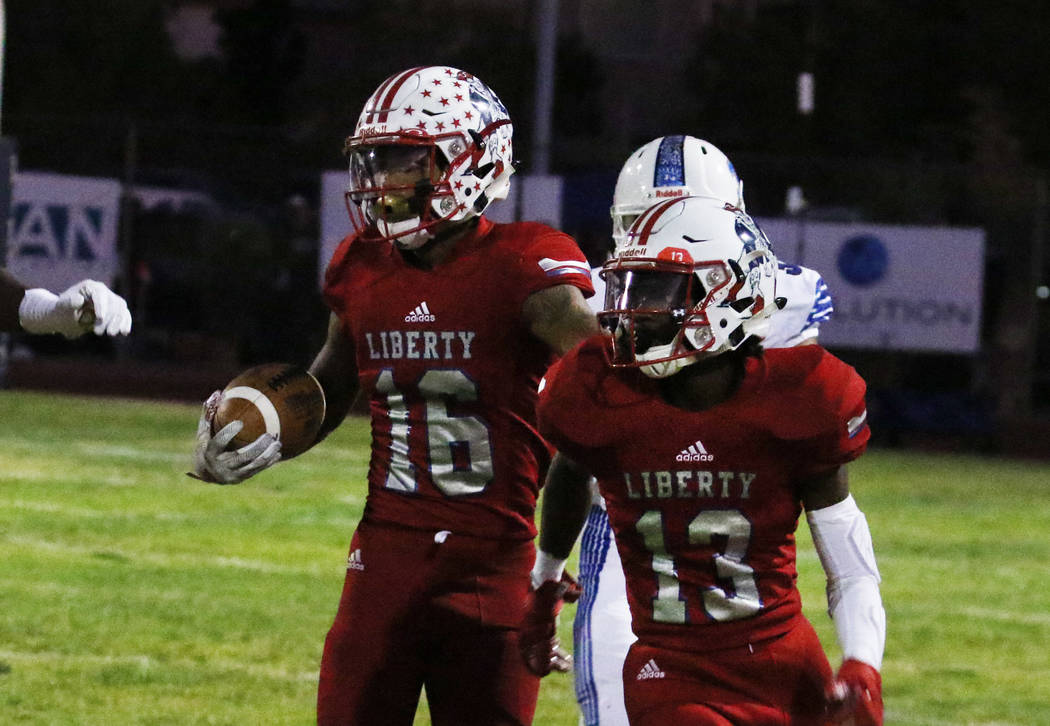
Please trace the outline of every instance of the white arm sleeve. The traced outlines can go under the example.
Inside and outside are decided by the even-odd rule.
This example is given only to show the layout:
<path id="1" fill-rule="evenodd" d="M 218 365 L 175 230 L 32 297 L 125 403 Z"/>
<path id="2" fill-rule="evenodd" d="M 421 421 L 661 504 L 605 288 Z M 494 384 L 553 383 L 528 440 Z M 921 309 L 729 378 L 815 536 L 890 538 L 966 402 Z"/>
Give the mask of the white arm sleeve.
<path id="1" fill-rule="evenodd" d="M 531 583 L 533 588 L 537 589 L 545 582 L 549 580 L 560 581 L 565 568 L 566 560 L 555 557 L 541 550 L 537 549 L 536 559 L 531 574 Z"/>
<path id="2" fill-rule="evenodd" d="M 807 512 L 807 518 L 815 546 L 827 577 L 827 593 L 829 608 L 843 652 L 843 659 L 856 659 L 880 671 L 884 651 L 886 623 L 879 587 L 881 580 L 875 559 L 870 531 L 865 516 L 858 508 L 852 496 L 848 495 L 844 500 L 828 507 Z"/>

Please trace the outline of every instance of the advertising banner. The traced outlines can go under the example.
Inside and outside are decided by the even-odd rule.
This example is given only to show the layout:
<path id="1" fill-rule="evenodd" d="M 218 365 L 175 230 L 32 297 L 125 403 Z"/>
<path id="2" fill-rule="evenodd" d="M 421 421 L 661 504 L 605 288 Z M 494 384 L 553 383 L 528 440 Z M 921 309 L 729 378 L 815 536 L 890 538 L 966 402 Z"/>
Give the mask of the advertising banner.
<path id="1" fill-rule="evenodd" d="M 821 326 L 820 341 L 829 347 L 922 352 L 975 353 L 980 347 L 985 237 L 982 229 L 971 228 L 894 226 L 857 223 L 846 224 L 779 218 L 759 218 L 759 223 L 772 241 L 779 259 L 815 269 L 822 275 L 832 295 L 834 310 L 831 320 Z"/>
<path id="2" fill-rule="evenodd" d="M 120 261 L 117 249 L 117 234 L 121 185 L 114 180 L 36 172 L 14 173 L 7 266 L 11 273 L 28 285 L 59 292 L 87 277 L 111 285 L 120 269 Z"/>
<path id="3" fill-rule="evenodd" d="M 320 237 L 318 267 L 318 286 L 322 286 L 326 268 L 340 241 L 351 232 L 351 225 L 345 201 L 344 194 L 349 180 L 347 170 L 323 172 L 321 180 L 319 207 L 319 227 Z"/>

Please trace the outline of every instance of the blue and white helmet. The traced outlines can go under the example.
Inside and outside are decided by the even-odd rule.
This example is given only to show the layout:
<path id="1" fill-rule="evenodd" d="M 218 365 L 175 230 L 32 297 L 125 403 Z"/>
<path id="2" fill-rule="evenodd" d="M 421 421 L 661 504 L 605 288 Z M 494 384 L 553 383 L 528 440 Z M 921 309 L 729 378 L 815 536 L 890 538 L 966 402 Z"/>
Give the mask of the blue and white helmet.
<path id="1" fill-rule="evenodd" d="M 744 210 L 742 185 L 731 162 L 723 152 L 707 141 L 686 135 L 671 135 L 657 138 L 635 150 L 624 164 L 617 180 L 611 214 L 613 221 L 613 237 L 617 247 L 624 243 L 627 231 L 635 219 L 651 206 L 661 201 L 689 196 L 712 197 Z"/>

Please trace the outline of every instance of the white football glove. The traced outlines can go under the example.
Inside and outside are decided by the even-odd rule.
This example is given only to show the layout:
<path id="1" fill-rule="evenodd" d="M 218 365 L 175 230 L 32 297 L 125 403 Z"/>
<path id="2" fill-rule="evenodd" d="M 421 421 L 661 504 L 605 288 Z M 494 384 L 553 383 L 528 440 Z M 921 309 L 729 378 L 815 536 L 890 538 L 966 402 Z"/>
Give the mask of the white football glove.
<path id="1" fill-rule="evenodd" d="M 130 331 L 132 323 L 131 315 L 126 301 L 102 283 L 92 280 L 83 280 L 58 295 L 41 288 L 27 289 L 19 308 L 20 324 L 28 333 L 39 334 L 59 333 L 68 338 L 75 338 L 89 331 L 99 335 L 127 335 Z"/>
<path id="2" fill-rule="evenodd" d="M 204 403 L 198 426 L 193 477 L 210 483 L 227 484 L 236 484 L 277 463 L 281 458 L 281 443 L 271 434 L 263 434 L 253 442 L 233 451 L 225 450 L 228 444 L 245 425 L 240 421 L 233 421 L 211 436 L 212 421 L 222 396 L 221 391 L 215 391 Z"/>

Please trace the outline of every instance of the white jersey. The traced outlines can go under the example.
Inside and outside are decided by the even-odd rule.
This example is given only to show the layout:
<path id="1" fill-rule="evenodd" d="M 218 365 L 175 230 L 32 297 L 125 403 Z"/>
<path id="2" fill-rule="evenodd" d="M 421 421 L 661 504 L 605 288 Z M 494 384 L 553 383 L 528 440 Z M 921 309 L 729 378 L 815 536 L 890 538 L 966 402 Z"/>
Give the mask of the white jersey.
<path id="1" fill-rule="evenodd" d="M 635 639 L 631 628 L 624 576 L 609 524 L 604 501 L 598 493 L 596 481 L 592 479 L 593 504 L 581 538 L 579 581 L 584 591 L 578 604 L 574 622 L 575 690 L 581 713 L 580 726 L 628 726 L 623 699 L 622 666 L 628 650 Z M 776 295 L 787 299 L 785 306 L 770 317 L 769 332 L 763 343 L 766 348 L 789 347 L 813 341 L 817 338 L 819 325 L 831 317 L 832 301 L 827 287 L 819 273 L 807 268 L 781 262 L 777 268 Z M 604 308 L 605 285 L 595 268 L 591 275 L 595 293 L 587 302 L 596 313 Z"/>
<path id="2" fill-rule="evenodd" d="M 787 299 L 786 306 L 770 317 L 770 328 L 762 344 L 766 348 L 787 348 L 814 341 L 817 337 L 819 325 L 829 319 L 833 310 L 832 300 L 826 284 L 819 273 L 806 267 L 779 262 L 776 280 L 776 295 Z"/>

